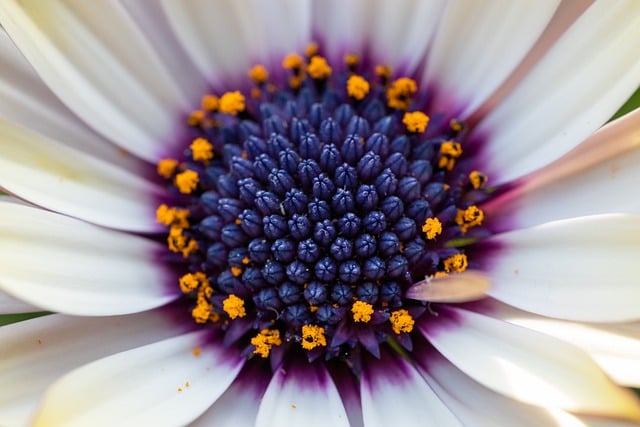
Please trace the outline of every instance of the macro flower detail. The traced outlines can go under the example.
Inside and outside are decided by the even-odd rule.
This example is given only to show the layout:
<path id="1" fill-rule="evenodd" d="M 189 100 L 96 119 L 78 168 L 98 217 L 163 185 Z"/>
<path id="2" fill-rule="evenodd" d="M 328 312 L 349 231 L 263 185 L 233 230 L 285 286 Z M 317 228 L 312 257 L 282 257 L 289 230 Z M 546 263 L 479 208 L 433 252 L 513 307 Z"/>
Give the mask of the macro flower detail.
<path id="1" fill-rule="evenodd" d="M 0 173 L 0 314 L 37 313 L 0 328 L 0 426 L 160 425 L 173 426 L 423 426 L 587 426 L 640 424 L 640 403 L 629 387 L 640 387 L 640 288 L 637 284 L 640 222 L 638 201 L 628 193 L 640 183 L 640 110 L 606 123 L 640 83 L 640 5 L 633 0 L 613 2 L 465 0 L 158 1 L 6 0 L 0 2 Z"/>

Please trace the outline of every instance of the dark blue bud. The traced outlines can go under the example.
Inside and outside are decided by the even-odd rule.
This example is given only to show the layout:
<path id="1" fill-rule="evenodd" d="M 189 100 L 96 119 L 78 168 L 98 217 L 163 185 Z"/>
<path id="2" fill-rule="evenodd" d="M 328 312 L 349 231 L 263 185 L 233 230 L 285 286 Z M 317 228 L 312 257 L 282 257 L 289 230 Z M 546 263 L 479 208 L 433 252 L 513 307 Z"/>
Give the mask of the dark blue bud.
<path id="1" fill-rule="evenodd" d="M 281 301 L 286 304 L 292 304 L 298 302 L 302 296 L 302 292 L 301 287 L 290 282 L 286 281 L 280 285 L 278 289 L 278 295 Z"/>
<path id="2" fill-rule="evenodd" d="M 395 221 L 399 219 L 403 215 L 404 211 L 404 203 L 399 197 L 395 196 L 388 196 L 383 199 L 380 205 L 381 210 L 389 221 Z"/>
<path id="3" fill-rule="evenodd" d="M 385 232 L 381 234 L 378 240 L 378 249 L 380 254 L 386 257 L 393 255 L 399 252 L 401 243 L 398 237 L 395 233 L 391 232 Z"/>
<path id="4" fill-rule="evenodd" d="M 336 108 L 334 115 L 335 120 L 341 128 L 344 128 L 354 116 L 355 112 L 350 104 L 343 103 Z"/>
<path id="5" fill-rule="evenodd" d="M 259 179 L 264 182 L 266 182 L 267 178 L 273 169 L 277 169 L 277 164 L 273 158 L 268 155 L 263 153 L 256 158 L 253 163 L 254 173 L 255 177 Z"/>
<path id="6" fill-rule="evenodd" d="M 216 242 L 207 248 L 207 264 L 211 265 L 218 268 L 226 267 L 227 254 L 228 254 L 226 246 L 221 242 Z"/>
<path id="7" fill-rule="evenodd" d="M 291 121 L 292 128 L 294 124 L 292 121 L 297 120 L 297 116 L 301 113 L 298 105 L 296 101 L 292 100 L 287 100 L 282 110 L 286 118 Z"/>
<path id="8" fill-rule="evenodd" d="M 259 136 L 261 133 L 261 129 L 259 125 L 255 121 L 251 120 L 243 120 L 238 124 L 239 135 L 241 139 L 246 141 L 249 138 Z M 245 148 L 246 150 L 246 145 Z"/>
<path id="9" fill-rule="evenodd" d="M 317 244 L 314 240 L 310 239 L 302 240 L 298 245 L 297 255 L 300 260 L 307 263 L 312 263 L 316 262 L 319 258 L 321 254 L 320 250 Z"/>
<path id="10" fill-rule="evenodd" d="M 363 273 L 365 278 L 371 280 L 376 280 L 380 279 L 385 276 L 386 270 L 386 265 L 384 261 L 380 258 L 375 256 L 364 261 L 363 266 Z"/>
<path id="11" fill-rule="evenodd" d="M 415 221 L 421 228 L 426 219 L 433 216 L 433 214 L 430 208 L 429 202 L 423 199 L 418 199 L 410 204 L 406 211 L 407 216 L 415 220 Z"/>
<path id="12" fill-rule="evenodd" d="M 229 293 L 233 293 L 238 285 L 240 284 L 239 280 L 228 270 L 225 270 L 218 275 L 216 279 L 217 286 L 222 292 Z"/>
<path id="13" fill-rule="evenodd" d="M 361 268 L 358 262 L 354 260 L 348 260 L 339 265 L 338 271 L 338 275 L 341 280 L 347 283 L 356 283 L 359 279 L 361 275 Z"/>
<path id="14" fill-rule="evenodd" d="M 365 182 L 369 182 L 373 180 L 379 175 L 383 168 L 382 160 L 379 155 L 371 151 L 369 151 L 359 159 L 357 166 L 357 170 L 359 178 Z"/>
<path id="15" fill-rule="evenodd" d="M 333 241 L 330 247 L 330 253 L 333 258 L 338 261 L 342 261 L 348 259 L 352 256 L 353 250 L 353 245 L 350 239 L 339 237 Z"/>
<path id="16" fill-rule="evenodd" d="M 387 262 L 387 276 L 394 278 L 404 278 L 408 271 L 409 265 L 408 261 L 405 256 L 397 254 L 390 258 Z"/>
<path id="17" fill-rule="evenodd" d="M 208 191 L 203 193 L 200 197 L 200 201 L 205 210 L 207 214 L 216 214 L 217 212 L 218 202 L 220 197 L 217 192 L 213 191 Z"/>
<path id="18" fill-rule="evenodd" d="M 390 304 L 392 308 L 396 308 L 401 301 L 402 295 L 402 291 L 400 286 L 395 282 L 386 282 L 381 285 L 380 291 L 380 298 L 382 301 Z"/>
<path id="19" fill-rule="evenodd" d="M 262 268 L 261 272 L 264 279 L 267 283 L 274 285 L 278 285 L 284 280 L 285 276 L 285 267 L 278 262 L 272 261 L 268 261 Z"/>
<path id="20" fill-rule="evenodd" d="M 350 286 L 346 284 L 342 283 L 337 283 L 339 284 L 334 285 L 331 291 L 331 299 L 336 303 L 342 305 L 352 302 L 353 294 Z"/>
<path id="21" fill-rule="evenodd" d="M 292 240 L 284 238 L 276 239 L 271 246 L 271 252 L 273 256 L 277 261 L 284 262 L 288 262 L 292 261 L 295 257 L 296 253 L 296 245 Z"/>
<path id="22" fill-rule="evenodd" d="M 375 283 L 369 282 L 365 282 L 357 287 L 356 291 L 356 295 L 359 300 L 370 304 L 374 304 L 377 302 L 378 298 L 379 291 L 378 287 Z"/>
<path id="23" fill-rule="evenodd" d="M 295 260 L 286 266 L 286 274 L 290 281 L 296 284 L 302 285 L 311 279 L 311 272 L 307 266 L 302 262 L 298 260 Z"/>
<path id="24" fill-rule="evenodd" d="M 295 328 L 299 328 L 308 323 L 310 318 L 310 314 L 309 310 L 306 305 L 300 304 L 289 306 L 284 310 L 283 315 L 284 322 L 286 322 Z"/>
<path id="25" fill-rule="evenodd" d="M 434 154 L 435 150 L 434 145 L 435 147 L 434 141 L 426 140 L 413 145 L 412 154 L 412 158 L 417 159 L 425 159 L 429 160 L 433 159 Z M 438 145 L 440 142 L 438 140 Z"/>
<path id="26" fill-rule="evenodd" d="M 253 176 L 253 162 L 247 159 L 240 157 L 234 157 L 231 162 L 230 167 L 230 172 L 232 176 L 236 179 L 248 178 Z"/>
<path id="27" fill-rule="evenodd" d="M 384 169 L 376 179 L 375 178 L 374 184 L 380 196 L 383 197 L 394 193 L 397 187 L 397 179 L 393 172 L 389 169 Z"/>
<path id="28" fill-rule="evenodd" d="M 255 179 L 251 178 L 245 178 L 238 181 L 238 186 L 240 198 L 247 203 L 253 203 L 255 197 L 261 186 Z"/>
<path id="29" fill-rule="evenodd" d="M 238 199 L 230 198 L 220 198 L 218 202 L 218 213 L 221 218 L 226 222 L 231 222 L 235 220 L 244 209 L 244 203 Z"/>
<path id="30" fill-rule="evenodd" d="M 308 199 L 305 193 L 298 189 L 293 188 L 286 193 L 283 199 L 282 205 L 287 215 L 296 214 L 294 213 L 300 214 L 305 213 L 307 210 Z"/>
<path id="31" fill-rule="evenodd" d="M 407 241 L 414 238 L 417 232 L 417 229 L 415 221 L 403 215 L 396 223 L 393 228 L 394 233 L 399 237 L 401 241 Z"/>
<path id="32" fill-rule="evenodd" d="M 266 148 L 266 142 L 262 139 L 256 136 L 249 136 L 245 141 L 243 145 L 246 152 L 247 152 L 248 158 L 253 160 L 257 158 L 261 154 L 265 152 Z"/>
<path id="33" fill-rule="evenodd" d="M 409 176 L 401 178 L 398 183 L 397 193 L 403 200 L 408 201 L 412 201 L 418 199 L 421 195 L 422 189 L 420 184 L 418 180 L 414 177 Z"/>
<path id="34" fill-rule="evenodd" d="M 397 126 L 397 120 L 392 116 L 385 116 L 378 121 L 374 126 L 374 132 L 378 132 L 384 134 L 388 136 L 394 134 Z"/>
<path id="35" fill-rule="evenodd" d="M 269 187 L 271 191 L 277 195 L 282 196 L 296 184 L 293 178 L 288 172 L 283 169 L 276 169 L 271 172 L 268 177 Z"/>
<path id="36" fill-rule="evenodd" d="M 313 236 L 315 241 L 319 244 L 323 246 L 328 246 L 336 237 L 337 233 L 332 221 L 326 219 L 315 224 Z"/>
<path id="37" fill-rule="evenodd" d="M 221 175 L 218 179 L 216 185 L 218 192 L 221 197 L 232 198 L 237 198 L 239 195 L 237 183 L 236 179 L 235 179 L 228 175 Z"/>
<path id="38" fill-rule="evenodd" d="M 266 283 L 259 268 L 249 267 L 244 270 L 241 277 L 242 283 L 251 289 L 256 290 L 262 288 Z"/>
<path id="39" fill-rule="evenodd" d="M 338 188 L 335 192 L 331 199 L 331 205 L 333 212 L 337 215 L 342 215 L 355 209 L 355 201 L 353 196 L 351 192 L 342 188 Z"/>
<path id="40" fill-rule="evenodd" d="M 366 151 L 370 151 L 382 157 L 386 157 L 389 153 L 389 144 L 387 136 L 383 134 L 379 133 L 373 133 L 367 140 L 365 146 Z"/>
<path id="41" fill-rule="evenodd" d="M 369 211 L 377 207 L 379 200 L 378 194 L 375 187 L 376 186 L 364 184 L 357 189 L 355 200 L 358 207 L 364 211 Z"/>
<path id="42" fill-rule="evenodd" d="M 288 225 L 290 233 L 293 238 L 297 240 L 301 240 L 305 238 L 310 235 L 312 230 L 311 223 L 309 219 L 306 215 L 297 214 L 293 214 L 291 218 L 288 221 Z"/>
<path id="43" fill-rule="evenodd" d="M 260 114 L 260 118 L 264 120 L 276 114 L 277 109 L 274 105 L 266 103 L 260 103 L 258 108 Z"/>
<path id="44" fill-rule="evenodd" d="M 279 153 L 287 148 L 292 148 L 292 145 L 289 141 L 285 136 L 281 134 L 271 133 L 265 133 L 265 135 L 270 135 L 267 141 L 267 153 L 274 159 L 278 158 Z"/>
<path id="45" fill-rule="evenodd" d="M 379 120 L 385 115 L 386 111 L 386 107 L 384 103 L 377 99 L 373 99 L 366 104 L 362 112 L 362 116 L 367 120 L 372 123 L 373 123 Z"/>
<path id="46" fill-rule="evenodd" d="M 332 325 L 339 323 L 342 319 L 336 308 L 329 304 L 322 304 L 315 313 L 317 321 L 322 323 L 326 323 Z"/>
<path id="47" fill-rule="evenodd" d="M 273 240 L 284 236 L 288 231 L 288 227 L 285 218 L 277 214 L 273 214 L 263 218 L 263 230 L 266 237 Z"/>
<path id="48" fill-rule="evenodd" d="M 406 174 L 408 170 L 408 163 L 406 159 L 402 154 L 397 152 L 393 152 L 386 160 L 384 164 L 385 168 L 389 169 L 397 176 L 402 176 Z"/>
<path id="49" fill-rule="evenodd" d="M 355 249 L 355 254 L 359 257 L 364 258 L 368 257 L 372 255 L 376 252 L 377 248 L 377 243 L 376 238 L 368 234 L 362 234 L 356 238 L 354 247 Z"/>
<path id="50" fill-rule="evenodd" d="M 418 180 L 420 184 L 424 184 L 428 183 L 431 178 L 432 174 L 432 166 L 430 162 L 426 160 L 418 160 L 410 163 L 409 169 L 409 173 L 412 175 Z"/>
<path id="51" fill-rule="evenodd" d="M 241 267 L 245 267 L 245 260 L 248 259 L 248 250 L 244 247 L 239 247 L 230 250 L 227 259 L 227 261 L 230 266 Z"/>
<path id="52" fill-rule="evenodd" d="M 280 152 L 278 157 L 280 166 L 283 170 L 287 171 L 289 174 L 293 175 L 296 173 L 301 159 L 297 152 L 290 148 L 289 148 Z"/>
<path id="53" fill-rule="evenodd" d="M 327 285 L 323 283 L 315 281 L 313 281 L 308 284 L 304 290 L 304 297 L 307 302 L 312 305 L 317 305 L 322 303 L 326 300 L 328 296 Z"/>
<path id="54" fill-rule="evenodd" d="M 403 254 L 406 256 L 410 263 L 415 264 L 426 251 L 426 247 L 422 239 L 417 238 L 407 243 L 404 247 Z"/>
<path id="55" fill-rule="evenodd" d="M 234 133 L 232 140 L 224 144 L 222 152 L 223 161 L 225 164 L 229 164 L 232 161 L 233 157 L 241 157 L 242 153 L 242 148 L 235 143 L 237 138 Z"/>
<path id="56" fill-rule="evenodd" d="M 355 237 L 359 233 L 361 225 L 361 221 L 360 217 L 352 212 L 349 212 L 339 219 L 337 225 L 339 234 L 343 236 L 350 237 Z"/>
<path id="57" fill-rule="evenodd" d="M 330 178 L 326 174 L 322 173 L 313 179 L 312 188 L 312 192 L 314 197 L 320 199 L 329 200 L 333 194 L 335 190 L 335 186 Z"/>
<path id="58" fill-rule="evenodd" d="M 386 218 L 384 214 L 380 211 L 373 211 L 366 214 L 363 219 L 363 226 L 366 231 L 372 234 L 378 234 L 382 232 L 386 228 L 387 224 Z"/>
<path id="59" fill-rule="evenodd" d="M 331 118 L 327 118 L 321 122 L 319 129 L 319 135 L 321 140 L 326 144 L 337 144 L 341 139 L 341 133 L 339 125 Z"/>
<path id="60" fill-rule="evenodd" d="M 278 297 L 277 291 L 273 288 L 267 288 L 259 291 L 253 298 L 254 303 L 259 310 L 278 310 L 282 307 L 282 303 Z"/>
<path id="61" fill-rule="evenodd" d="M 411 149 L 411 142 L 409 138 L 405 135 L 401 135 L 393 139 L 390 147 L 392 152 L 396 152 L 402 154 L 402 156 L 407 157 L 410 155 Z"/>
<path id="62" fill-rule="evenodd" d="M 437 182 L 433 182 L 426 185 L 423 194 L 431 206 L 437 206 L 443 201 L 446 196 L 447 191 L 445 187 L 445 184 Z"/>
<path id="63" fill-rule="evenodd" d="M 221 231 L 223 224 L 222 220 L 217 216 L 213 215 L 204 218 L 197 227 L 198 231 L 208 238 L 212 240 L 219 240 Z"/>
<path id="64" fill-rule="evenodd" d="M 313 133 L 309 133 L 304 135 L 300 138 L 299 145 L 299 152 L 302 158 L 312 159 L 318 161 L 320 157 L 321 149 L 321 145 L 319 140 L 317 136 Z"/>
<path id="65" fill-rule="evenodd" d="M 270 248 L 270 242 L 264 239 L 255 239 L 250 242 L 248 246 L 249 256 L 252 262 L 259 263 L 263 263 L 267 261 L 271 255 Z"/>
<path id="66" fill-rule="evenodd" d="M 310 122 L 313 127 L 317 129 L 320 125 L 328 116 L 326 109 L 322 103 L 315 103 L 311 105 L 308 117 Z"/>
<path id="67" fill-rule="evenodd" d="M 313 186 L 313 181 L 321 172 L 320 166 L 312 159 L 305 159 L 300 162 L 297 167 L 299 184 L 304 188 L 309 189 Z"/>
<path id="68" fill-rule="evenodd" d="M 273 115 L 266 119 L 262 121 L 263 135 L 271 135 L 269 136 L 284 134 L 286 131 L 286 123 L 283 119 L 276 115 Z M 271 152 L 270 154 L 275 157 Z"/>
<path id="69" fill-rule="evenodd" d="M 347 134 L 352 134 L 357 135 L 361 137 L 367 137 L 370 133 L 370 126 L 368 121 L 362 117 L 358 116 L 353 116 L 349 121 L 347 128 Z"/>
<path id="70" fill-rule="evenodd" d="M 335 144 L 323 144 L 320 154 L 319 164 L 322 170 L 328 173 L 334 174 L 333 173 L 338 166 L 338 165 L 342 163 L 342 159 L 337 147 Z"/>
<path id="71" fill-rule="evenodd" d="M 364 143 L 362 137 L 353 134 L 349 134 L 344 140 L 340 150 L 341 155 L 343 160 L 348 163 L 352 165 L 356 165 L 364 153 Z"/>
<path id="72" fill-rule="evenodd" d="M 229 224 L 223 227 L 221 231 L 221 241 L 229 247 L 235 247 L 243 244 L 248 241 L 248 237 L 239 225 L 234 223 L 235 224 Z"/>
<path id="73" fill-rule="evenodd" d="M 352 166 L 346 163 L 341 164 L 335 171 L 334 177 L 334 181 L 337 187 L 352 190 L 356 188 L 358 184 L 358 177 L 356 169 Z"/>
<path id="74" fill-rule="evenodd" d="M 322 200 L 315 199 L 310 202 L 307 207 L 309 215 L 309 219 L 313 222 L 319 222 L 323 220 L 331 217 L 331 211 L 329 205 L 326 201 Z"/>
<path id="75" fill-rule="evenodd" d="M 274 194 L 270 192 L 261 190 L 256 193 L 255 204 L 256 207 L 261 214 L 266 215 L 280 211 L 280 201 L 278 197 Z"/>
<path id="76" fill-rule="evenodd" d="M 336 278 L 337 272 L 337 264 L 332 258 L 328 257 L 324 257 L 315 264 L 314 271 L 317 278 L 325 282 L 329 282 Z"/>

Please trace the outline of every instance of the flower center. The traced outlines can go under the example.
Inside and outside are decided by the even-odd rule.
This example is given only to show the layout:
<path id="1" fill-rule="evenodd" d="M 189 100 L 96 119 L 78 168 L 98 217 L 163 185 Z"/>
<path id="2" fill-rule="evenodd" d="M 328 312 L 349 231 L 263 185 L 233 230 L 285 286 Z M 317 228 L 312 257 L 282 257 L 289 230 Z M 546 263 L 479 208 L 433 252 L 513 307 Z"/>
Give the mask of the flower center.
<path id="1" fill-rule="evenodd" d="M 426 303 L 405 298 L 406 289 L 421 279 L 465 271 L 469 262 L 463 245 L 474 239 L 474 230 L 482 233 L 483 212 L 475 204 L 488 198 L 485 175 L 473 169 L 459 142 L 464 132 L 461 122 L 430 123 L 430 117 L 418 108 L 418 99 L 425 97 L 414 80 L 405 76 L 392 80 L 390 67 L 379 66 L 372 70 L 363 69 L 356 55 L 347 55 L 344 65 L 330 64 L 312 48 L 305 57 L 289 54 L 282 63 L 289 78 L 280 86 L 270 80 L 267 69 L 259 64 L 248 72 L 253 87 L 246 93 L 235 91 L 202 97 L 202 108 L 189 115 L 188 123 L 194 136 L 181 157 L 160 160 L 157 171 L 165 180 L 172 203 L 159 206 L 156 219 L 168 227 L 167 242 L 169 249 L 178 254 L 183 274 L 178 285 L 191 302 L 194 321 L 223 331 L 227 342 L 243 346 L 248 357 L 270 357 L 285 350 L 306 352 L 309 359 L 345 357 L 363 348 L 378 356 L 379 346 L 397 342 L 409 349 L 416 319 L 427 314 Z"/>

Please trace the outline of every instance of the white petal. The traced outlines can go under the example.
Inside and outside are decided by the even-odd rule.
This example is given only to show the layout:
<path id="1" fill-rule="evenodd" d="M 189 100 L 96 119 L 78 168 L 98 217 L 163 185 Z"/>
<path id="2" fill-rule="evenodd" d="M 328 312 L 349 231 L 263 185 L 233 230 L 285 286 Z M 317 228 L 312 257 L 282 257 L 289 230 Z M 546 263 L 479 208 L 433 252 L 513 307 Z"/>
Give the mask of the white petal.
<path id="1" fill-rule="evenodd" d="M 182 426 L 194 420 L 208 408 L 230 385 L 242 367 L 244 360 L 236 354 L 226 350 L 217 342 L 209 342 L 210 337 L 206 330 L 186 334 L 123 352 L 101 359 L 72 371 L 54 383 L 47 392 L 33 422 L 33 427 L 48 426 L 64 427 L 79 426 L 134 426 L 147 425 Z M 201 352 L 197 357 L 193 349 L 202 347 Z"/>
<path id="2" fill-rule="evenodd" d="M 189 426 L 192 427 L 251 427 L 255 425 L 258 408 L 271 377 L 271 370 L 267 364 L 254 364 L 248 363 L 238 376 L 234 382 L 216 402 L 200 417 Z"/>
<path id="3" fill-rule="evenodd" d="M 549 336 L 482 315 L 450 306 L 440 308 L 439 317 L 432 322 L 420 325 L 421 330 L 433 346 L 463 372 L 490 389 L 527 403 L 598 415 L 640 418 L 640 407 L 633 394 L 616 386 L 585 353 L 575 347 Z"/>
<path id="4" fill-rule="evenodd" d="M 36 312 L 41 310 L 37 307 L 15 298 L 8 294 L 4 292 L 0 291 L 0 314 L 8 314 L 23 313 Z"/>
<path id="5" fill-rule="evenodd" d="M 115 143 L 141 157 L 151 161 L 157 160 L 165 149 L 173 143 L 180 112 L 189 107 L 162 64 L 122 7 L 116 2 L 87 3 L 81 0 L 44 2 L 7 0 L 0 3 L 0 21 L 19 48 L 53 92 L 76 114 L 97 131 Z"/>
<path id="6" fill-rule="evenodd" d="M 373 64 L 389 64 L 396 68 L 401 67 L 400 73 L 411 74 L 422 61 L 443 9 L 443 1 L 404 0 L 391 2 L 384 0 L 366 0 L 364 1 L 314 1 L 314 32 L 332 60 L 338 62 L 342 62 L 342 55 L 349 53 L 360 54 L 364 52 L 370 53 Z"/>
<path id="7" fill-rule="evenodd" d="M 298 364 L 294 363 L 280 368 L 275 372 L 261 402 L 256 421 L 255 427 L 295 427 L 303 425 L 309 427 L 339 426 L 349 427 L 347 416 L 336 387 L 323 364 L 310 364 L 305 361 Z"/>
<path id="8" fill-rule="evenodd" d="M 212 84 L 231 89 L 222 82 L 233 84 L 246 81 L 246 72 L 254 62 L 266 62 L 273 61 L 271 65 L 280 64 L 282 55 L 303 48 L 310 38 L 310 21 L 308 1 L 276 1 L 266 2 L 250 0 L 224 1 L 195 0 L 187 3 L 177 0 L 163 0 L 165 13 L 178 39 L 200 71 Z"/>
<path id="9" fill-rule="evenodd" d="M 187 315 L 187 322 L 179 323 L 171 320 L 171 311 L 163 309 L 133 315 L 112 317 L 74 317 L 56 314 L 21 322 L 0 328 L 0 340 L 3 344 L 0 350 L 0 383 L 12 386 L 0 388 L 0 419 L 3 424 L 9 426 L 27 425 L 45 389 L 59 377 L 73 369 L 102 357 L 164 339 L 182 333 L 189 324 Z"/>
<path id="10" fill-rule="evenodd" d="M 530 405 L 503 395 L 485 387 L 472 379 L 457 368 L 450 362 L 430 347 L 414 351 L 414 358 L 419 364 L 420 371 L 429 385 L 457 417 L 466 425 L 482 427 L 520 426 L 518 427 L 563 426 L 566 425 L 557 421 L 554 412 L 543 408 Z"/>
<path id="11" fill-rule="evenodd" d="M 414 427 L 429 425 L 440 426 L 462 426 L 460 422 L 437 396 L 416 370 L 405 360 L 397 355 L 384 354 L 381 360 L 368 360 L 365 364 L 361 380 L 361 390 L 364 425 L 368 427 L 383 427 L 395 425 L 401 426 Z"/>
<path id="12" fill-rule="evenodd" d="M 640 37 L 640 3 L 633 1 L 610 2 L 597 0 L 567 31 L 506 99 L 480 123 L 470 138 L 485 139 L 483 156 L 487 162 L 492 182 L 496 184 L 514 179 L 543 166 L 563 155 L 603 124 L 640 84 L 640 44 L 636 42 Z"/>
<path id="13" fill-rule="evenodd" d="M 139 167 L 140 160 L 124 152 L 93 131 L 59 101 L 40 79 L 4 31 L 0 30 L 0 90 L 0 116 L 5 118 L 24 127 L 34 130 L 48 137 L 112 163 L 134 170 Z"/>
<path id="14" fill-rule="evenodd" d="M 447 6 L 439 22 L 439 27 L 428 56 L 424 78 L 436 87 L 433 103 L 434 111 L 455 114 L 463 118 L 475 110 L 510 74 L 534 44 L 551 19 L 560 0 L 532 1 L 523 1 L 497 0 L 478 2 L 470 2 L 466 0 L 447 1 Z"/>
<path id="15" fill-rule="evenodd" d="M 0 208 L 0 251 L 3 255 L 0 259 L 0 289 L 11 295 L 43 309 L 78 315 L 104 315 L 133 313 L 161 306 L 176 298 L 180 291 L 172 283 L 175 277 L 159 259 L 163 245 L 139 237 L 115 232 L 42 210 L 13 203 L 1 203 Z"/>
<path id="16" fill-rule="evenodd" d="M 640 255 L 640 216 L 622 214 L 587 217 L 558 221 L 527 229 L 513 231 L 495 236 L 489 241 L 501 248 L 490 259 L 487 272 L 492 278 L 492 288 L 487 293 L 497 299 L 525 310 L 548 316 L 567 319 L 600 322 L 620 322 L 640 318 L 640 288 L 635 280 L 640 274 L 640 264 L 636 261 Z"/>
<path id="17" fill-rule="evenodd" d="M 468 270 L 464 272 L 431 279 L 426 279 L 413 285 L 407 290 L 406 297 L 417 300 L 435 302 L 448 302 L 452 303 L 473 301 L 483 298 L 490 287 L 490 280 L 488 276 L 478 271 Z"/>
<path id="18" fill-rule="evenodd" d="M 0 185 L 4 190 L 38 205 L 53 210 L 104 226 L 134 231 L 148 232 L 160 230 L 161 225 L 155 222 L 156 198 L 163 193 L 160 188 L 139 176 L 94 157 L 28 131 L 0 118 Z"/>
<path id="19" fill-rule="evenodd" d="M 610 213 L 640 213 L 640 199 L 634 196 L 634 189 L 640 187 L 640 170 L 637 166 L 640 162 L 640 110 L 636 110 L 600 129 L 574 150 L 556 161 L 525 178 L 512 190 L 482 207 L 486 215 L 496 223 L 511 228 L 524 228 L 555 220 L 587 215 Z"/>
<path id="20" fill-rule="evenodd" d="M 579 347 L 591 355 L 598 364 L 619 384 L 636 387 L 640 386 L 640 322 L 626 323 L 613 323 L 601 324 L 579 323 L 544 317 L 520 310 L 493 300 L 488 300 L 485 304 L 489 305 L 487 313 L 493 317 L 556 337 Z"/>

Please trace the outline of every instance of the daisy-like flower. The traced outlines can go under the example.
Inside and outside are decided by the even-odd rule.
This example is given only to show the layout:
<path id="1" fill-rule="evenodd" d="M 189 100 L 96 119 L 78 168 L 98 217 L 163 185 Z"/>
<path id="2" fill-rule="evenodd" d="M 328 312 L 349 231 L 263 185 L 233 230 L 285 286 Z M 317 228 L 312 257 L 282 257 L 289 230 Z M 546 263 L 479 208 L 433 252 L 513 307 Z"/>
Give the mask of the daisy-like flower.
<path id="1" fill-rule="evenodd" d="M 50 311 L 55 313 L 0 328 L 0 426 L 156 425 L 161 426 L 565 426 L 638 425 L 640 404 L 624 386 L 640 386 L 640 215 L 635 189 L 640 180 L 640 111 L 602 126 L 640 83 L 640 2 L 630 1 L 383 1 L 177 1 L 1 0 L 0 17 L 0 185 L 9 195 L 0 199 L 0 309 L 4 313 Z"/>

